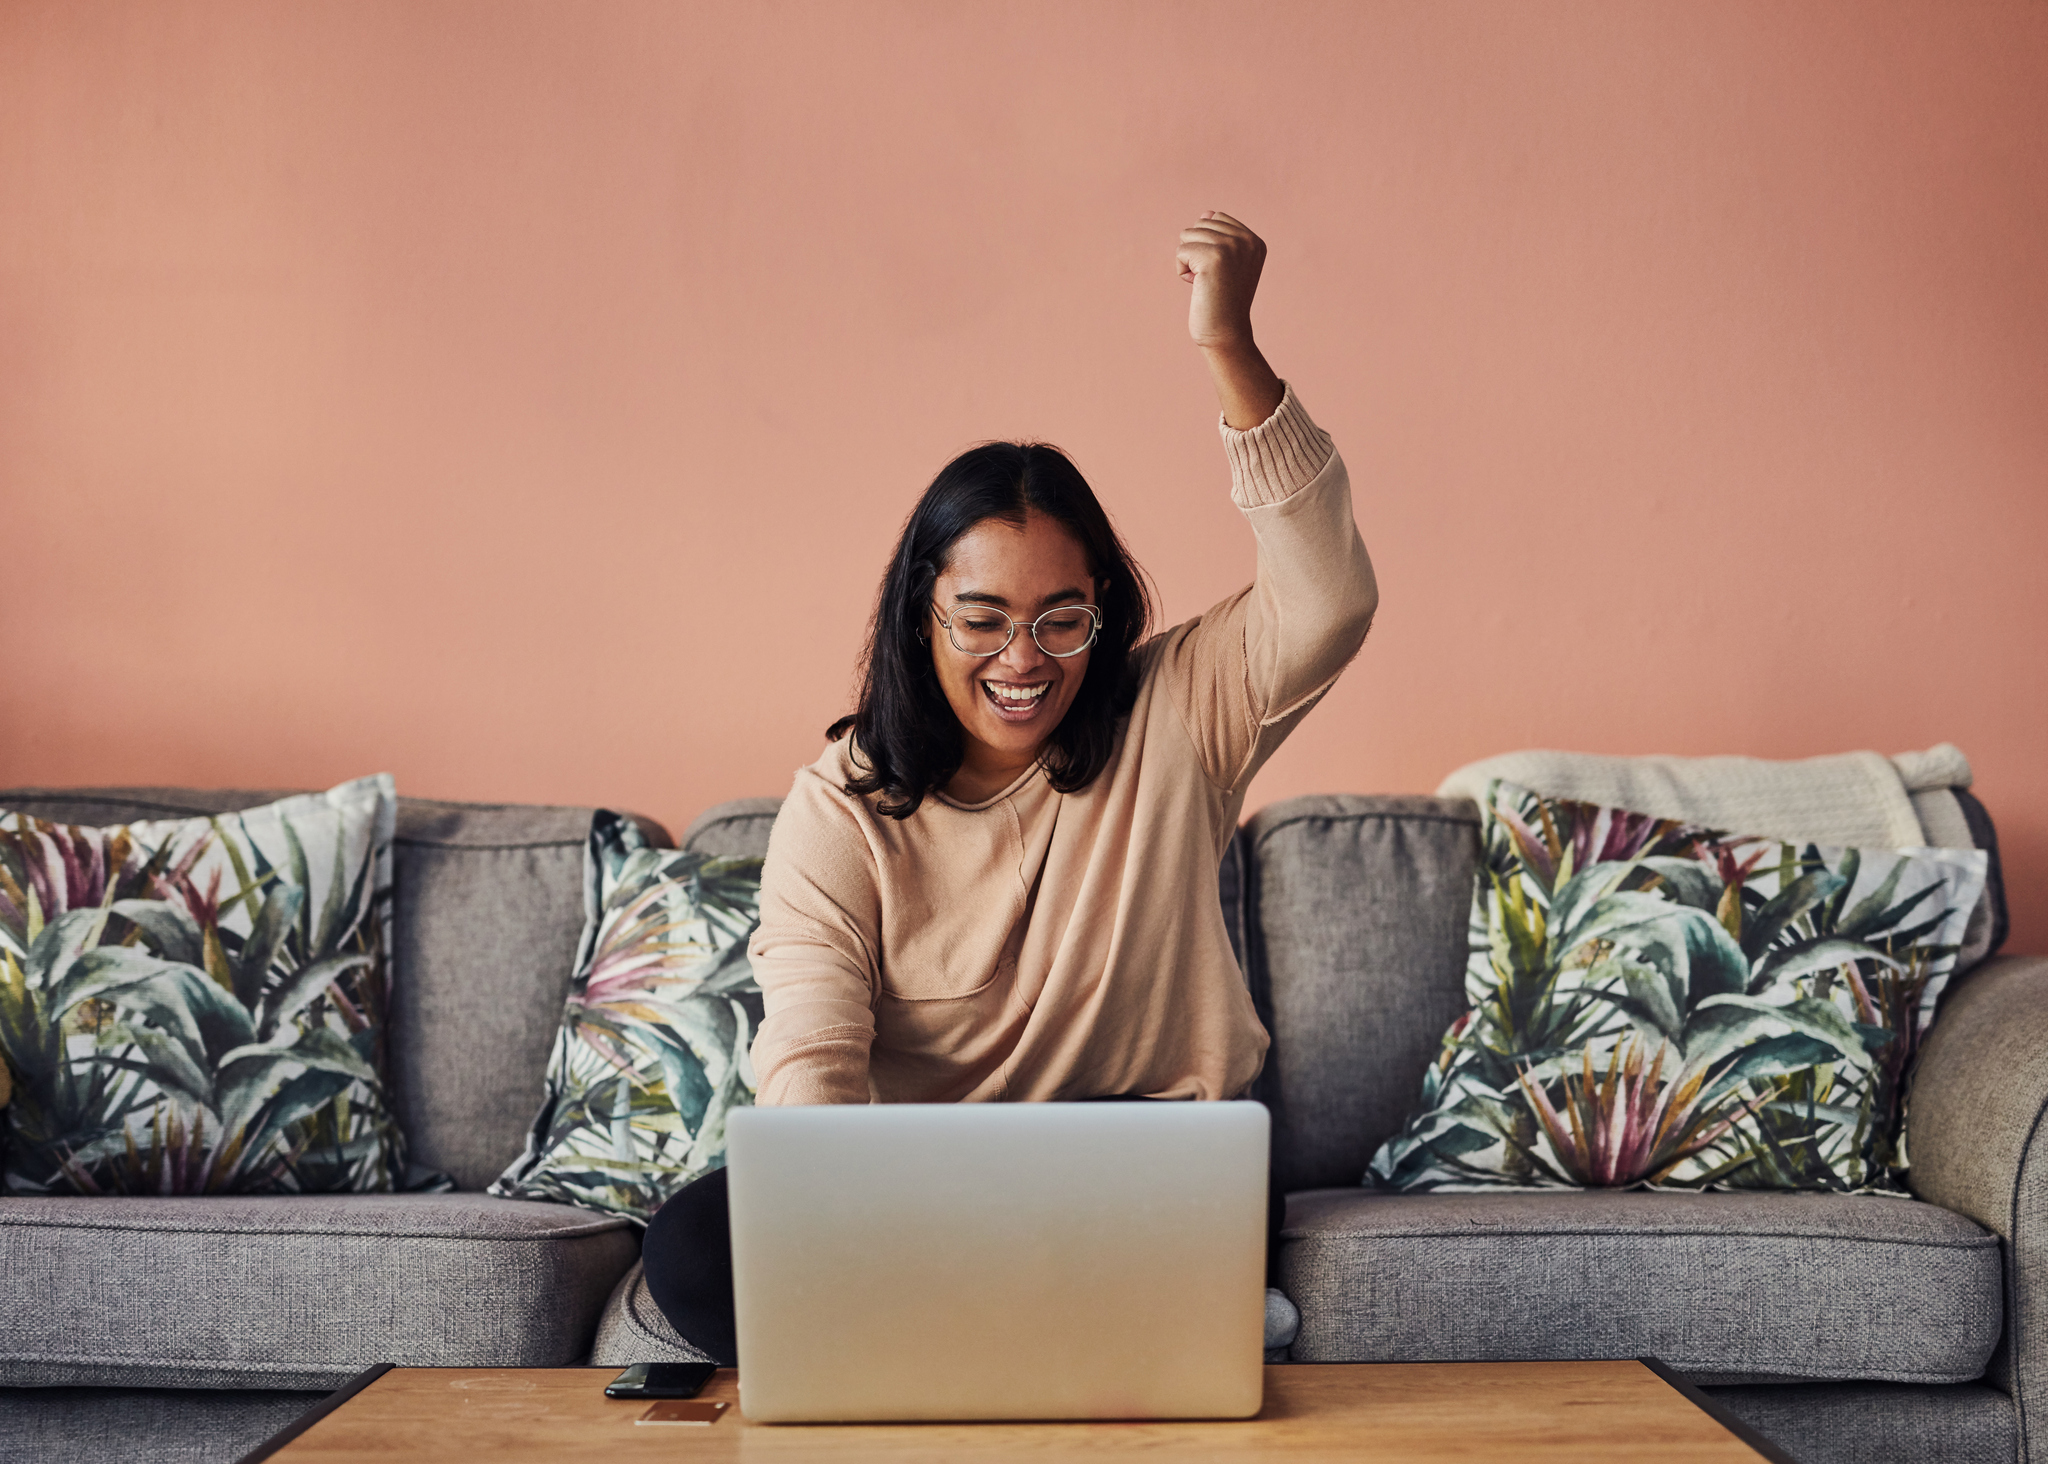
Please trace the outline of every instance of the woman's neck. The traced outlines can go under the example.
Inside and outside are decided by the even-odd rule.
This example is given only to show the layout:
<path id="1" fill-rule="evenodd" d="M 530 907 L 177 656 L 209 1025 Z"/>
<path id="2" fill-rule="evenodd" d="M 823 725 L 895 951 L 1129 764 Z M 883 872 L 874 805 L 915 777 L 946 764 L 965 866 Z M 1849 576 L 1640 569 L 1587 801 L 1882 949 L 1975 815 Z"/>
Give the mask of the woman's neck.
<path id="1" fill-rule="evenodd" d="M 1037 763 L 1039 750 L 1035 749 L 1021 757 L 1014 755 L 1004 757 L 993 750 L 970 741 L 960 766 L 946 784 L 943 790 L 953 801 L 964 804 L 977 804 L 1001 792 Z"/>

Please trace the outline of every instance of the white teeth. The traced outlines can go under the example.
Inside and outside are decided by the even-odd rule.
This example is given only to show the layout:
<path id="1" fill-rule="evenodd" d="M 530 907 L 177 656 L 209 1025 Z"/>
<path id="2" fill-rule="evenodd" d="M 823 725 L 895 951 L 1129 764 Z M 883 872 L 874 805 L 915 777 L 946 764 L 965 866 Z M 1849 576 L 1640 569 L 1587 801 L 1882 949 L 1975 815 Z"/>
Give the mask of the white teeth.
<path id="1" fill-rule="evenodd" d="M 1049 689 L 1049 682 L 1028 688 L 1011 688 L 984 683 L 998 699 L 1014 702 L 1027 702 L 1037 699 Z"/>

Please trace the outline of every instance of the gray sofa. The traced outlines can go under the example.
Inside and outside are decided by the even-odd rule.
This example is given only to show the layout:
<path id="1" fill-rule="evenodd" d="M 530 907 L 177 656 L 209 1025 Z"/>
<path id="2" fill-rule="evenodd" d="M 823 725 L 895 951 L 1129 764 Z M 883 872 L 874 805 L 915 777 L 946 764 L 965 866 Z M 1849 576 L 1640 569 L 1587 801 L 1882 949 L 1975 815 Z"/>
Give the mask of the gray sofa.
<path id="1" fill-rule="evenodd" d="M 1220 897 L 1275 1047 L 1259 1089 L 1273 1110 L 1276 1169 L 1289 1195 L 1284 1277 L 1304 1316 L 1294 1361 L 1659 1356 L 1807 1464 L 1841 1460 L 2009 1461 L 2028 1458 L 2029 1411 L 2048 1391 L 2048 1346 L 2035 1333 L 2048 1291 L 2048 959 L 1993 957 L 1957 983 L 1921 1056 L 1908 1122 L 1918 1200 L 1781 1194 L 1379 1195 L 1357 1185 L 1369 1155 L 1405 1117 L 1442 1030 L 1461 1008 L 1465 914 L 1478 843 L 1471 805 L 1429 798 L 1318 796 L 1273 805 L 1248 822 L 1221 869 Z M 453 1175 L 458 1192 L 290 1199 L 0 1199 L 0 1458 L 229 1460 L 366 1364 L 611 1364 L 691 1355 L 646 1297 L 632 1226 L 568 1207 L 493 1199 L 478 1193 L 519 1151 L 535 1106 L 581 922 L 581 856 L 591 810 L 402 801 L 398 838 L 396 1097 L 417 1163 Z M 248 806 L 278 795 L 170 790 L 0 791 L 0 807 L 93 824 Z M 776 801 L 756 798 L 711 809 L 684 834 L 685 846 L 739 855 L 763 850 Z"/>

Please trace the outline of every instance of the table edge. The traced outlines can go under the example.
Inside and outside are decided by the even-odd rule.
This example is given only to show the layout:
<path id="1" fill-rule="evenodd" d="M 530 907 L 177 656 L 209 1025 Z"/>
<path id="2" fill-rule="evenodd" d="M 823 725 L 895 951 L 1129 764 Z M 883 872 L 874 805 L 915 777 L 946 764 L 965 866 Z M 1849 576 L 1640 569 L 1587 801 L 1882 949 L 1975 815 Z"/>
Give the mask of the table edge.
<path id="1" fill-rule="evenodd" d="M 325 1398 L 312 1405 L 289 1423 L 237 1459 L 234 1464 L 259 1464 L 299 1437 L 328 1415 L 337 1410 L 395 1367 L 394 1363 L 382 1362 L 367 1367 Z"/>
<path id="2" fill-rule="evenodd" d="M 1635 1361 L 1771 1464 L 1800 1464 L 1793 1457 L 1700 1388 L 1653 1356 L 1645 1355 L 1624 1359 L 1584 1359 L 1590 1361 Z M 234 1464 L 260 1464 L 398 1366 L 385 1361 L 368 1367 L 239 1458 Z M 606 1368 L 584 1364 L 590 1371 L 610 1371 Z M 528 1370 L 516 1366 L 494 1370 L 511 1371 Z M 547 1370 L 559 1370 L 554 1366 L 542 1365 Z"/>
<path id="3" fill-rule="evenodd" d="M 1705 1393 L 1696 1385 L 1652 1356 L 1641 1356 L 1636 1360 L 1746 1445 L 1772 1464 L 1800 1464 L 1793 1457 L 1722 1404 Z"/>

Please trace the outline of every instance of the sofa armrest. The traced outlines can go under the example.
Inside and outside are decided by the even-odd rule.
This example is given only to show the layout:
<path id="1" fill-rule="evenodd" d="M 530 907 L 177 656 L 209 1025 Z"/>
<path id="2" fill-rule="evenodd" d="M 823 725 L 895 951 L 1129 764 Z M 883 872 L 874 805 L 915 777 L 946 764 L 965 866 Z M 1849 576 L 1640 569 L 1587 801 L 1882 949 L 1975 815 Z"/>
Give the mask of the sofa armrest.
<path id="1" fill-rule="evenodd" d="M 1975 1221 L 2003 1238 L 2006 1282 L 2004 1335 L 1991 1365 L 1991 1379 L 2013 1395 L 2025 1459 L 2029 1414 L 2037 1406 L 2048 1419 L 2048 1124 L 2048 957 L 2004 956 L 1991 959 L 1963 978 L 1944 1003 L 1919 1057 L 1909 1099 L 1906 1136 L 1912 1188 L 1920 1197 Z"/>

